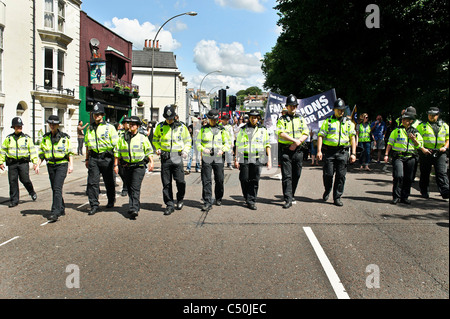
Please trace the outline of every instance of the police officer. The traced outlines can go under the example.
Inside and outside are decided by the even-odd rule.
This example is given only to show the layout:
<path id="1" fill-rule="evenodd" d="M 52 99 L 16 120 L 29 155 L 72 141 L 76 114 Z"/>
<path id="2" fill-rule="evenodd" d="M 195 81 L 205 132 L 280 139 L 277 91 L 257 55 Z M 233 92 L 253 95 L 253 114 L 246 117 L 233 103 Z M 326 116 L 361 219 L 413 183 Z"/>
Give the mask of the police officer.
<path id="1" fill-rule="evenodd" d="M 278 155 L 281 168 L 282 178 L 282 187 L 285 204 L 283 206 L 284 209 L 291 207 L 299 180 L 301 176 L 303 160 L 304 143 L 309 135 L 309 130 L 305 120 L 301 115 L 296 114 L 296 110 L 298 105 L 297 98 L 291 93 L 287 98 L 286 103 L 287 113 L 279 118 L 277 124 L 278 146 Z"/>
<path id="2" fill-rule="evenodd" d="M 215 187 L 214 192 L 216 200 L 216 205 L 220 206 L 221 204 L 224 193 L 224 157 L 226 152 L 230 151 L 231 147 L 231 141 L 227 131 L 222 125 L 218 125 L 219 117 L 219 111 L 214 109 L 209 111 L 207 115 L 208 123 L 201 128 L 196 140 L 197 148 L 202 156 L 201 176 L 202 184 L 202 199 L 204 203 L 201 211 L 209 211 L 212 207 L 213 202 L 212 197 L 212 172 L 214 172 Z"/>
<path id="3" fill-rule="evenodd" d="M 113 168 L 114 162 L 114 155 L 113 150 L 118 141 L 118 134 L 114 126 L 103 121 L 103 117 L 105 114 L 104 104 L 98 103 L 94 105 L 92 112 L 93 121 L 89 127 L 85 135 L 86 155 L 86 159 L 85 164 L 88 169 L 88 193 L 89 203 L 91 208 L 88 215 L 94 215 L 99 209 L 99 193 L 100 173 L 105 184 L 108 201 L 106 208 L 110 208 L 114 206 L 115 200 L 115 185 Z"/>
<path id="4" fill-rule="evenodd" d="M 60 131 L 59 128 L 60 121 L 57 115 L 50 115 L 47 121 L 51 131 L 45 134 L 39 148 L 39 159 L 35 169 L 37 175 L 39 172 L 39 166 L 45 159 L 47 163 L 47 169 L 52 190 L 52 201 L 51 212 L 47 219 L 51 222 L 57 221 L 60 216 L 65 215 L 65 206 L 62 192 L 65 179 L 68 173 L 72 173 L 73 169 L 73 154 L 69 135 Z"/>
<path id="5" fill-rule="evenodd" d="M 126 180 L 127 180 L 125 176 L 124 175 L 123 168 L 120 164 L 118 167 L 118 173 L 122 181 L 122 187 L 121 196 L 127 196 L 128 192 L 128 190 Z M 129 123 L 130 119 L 131 118 L 126 115 L 125 115 L 122 121 L 122 128 L 118 130 L 118 133 L 119 139 L 125 135 L 125 133 L 129 131 Z"/>
<path id="6" fill-rule="evenodd" d="M 272 168 L 271 159 L 271 151 L 268 132 L 264 126 L 258 123 L 260 119 L 260 112 L 256 109 L 249 111 L 249 122 L 240 129 L 236 139 L 236 152 L 235 165 L 240 171 L 239 178 L 243 195 L 247 206 L 253 210 L 257 210 L 256 201 L 259 185 L 261 170 L 263 165 L 267 164 L 268 169 Z"/>
<path id="7" fill-rule="evenodd" d="M 129 122 L 129 130 L 120 137 L 114 152 L 115 157 L 114 170 L 117 174 L 119 171 L 119 167 L 123 167 L 123 175 L 127 185 L 128 185 L 129 207 L 128 215 L 129 213 L 131 219 L 135 219 L 138 215 L 140 208 L 140 193 L 142 181 L 145 175 L 145 170 L 148 163 L 148 171 L 153 171 L 154 165 L 152 157 L 153 149 L 147 136 L 138 132 L 141 122 L 138 116 L 132 116 L 126 120 Z"/>
<path id="8" fill-rule="evenodd" d="M 419 152 L 420 170 L 420 177 L 419 186 L 422 197 L 429 198 L 429 187 L 431 168 L 434 166 L 436 176 L 436 180 L 441 196 L 445 199 L 449 199 L 449 181 L 447 173 L 447 166 L 446 164 L 447 156 L 446 152 L 449 146 L 449 125 L 438 118 L 440 114 L 439 108 L 435 107 L 431 107 L 428 112 L 428 122 L 422 122 L 417 128 L 423 139 L 424 148 L 427 149 L 425 153 Z"/>
<path id="9" fill-rule="evenodd" d="M 229 123 L 230 117 L 230 116 L 226 114 L 221 117 L 221 123 L 218 125 L 222 125 L 228 133 L 230 140 L 231 146 L 229 151 L 225 152 L 225 160 L 228 168 L 231 170 L 233 169 L 233 148 L 235 139 L 234 135 L 233 126 Z"/>
<path id="10" fill-rule="evenodd" d="M 414 167 L 417 160 L 417 155 L 416 150 L 419 149 L 426 153 L 426 150 L 423 146 L 423 140 L 421 134 L 411 125 L 415 120 L 415 113 L 406 111 L 402 116 L 401 122 L 402 124 L 391 133 L 388 142 L 384 159 L 387 164 L 390 152 L 392 149 L 393 181 L 393 199 L 392 204 L 396 204 L 399 202 L 407 204 L 411 204 L 409 198 L 414 172 Z"/>
<path id="11" fill-rule="evenodd" d="M 324 157 L 323 174 L 323 181 L 325 189 L 322 200 L 327 201 L 332 190 L 333 190 L 333 198 L 335 206 L 343 206 L 341 199 L 344 189 L 348 162 L 353 163 L 356 161 L 356 141 L 355 137 L 356 133 L 354 124 L 349 118 L 344 115 L 346 107 L 345 102 L 339 98 L 334 102 L 334 114 L 322 123 L 321 127 L 318 134 L 318 144 L 317 157 L 319 161 Z M 333 179 L 334 171 L 336 175 L 333 187 Z M 350 159 L 349 156 L 349 147 L 350 149 Z"/>
<path id="12" fill-rule="evenodd" d="M 23 123 L 20 117 L 13 118 L 11 127 L 15 132 L 7 136 L 2 145 L 0 152 L 0 169 L 5 170 L 5 163 L 8 167 L 8 176 L 10 188 L 10 200 L 9 207 L 14 207 L 18 205 L 19 199 L 19 180 L 27 190 L 33 201 L 37 200 L 37 196 L 29 176 L 29 162 L 33 162 L 33 166 L 35 169 L 38 159 L 36 150 L 31 137 L 22 132 Z"/>
<path id="13" fill-rule="evenodd" d="M 191 147 L 191 138 L 187 127 L 180 122 L 175 120 L 175 107 L 172 105 L 166 105 L 163 114 L 165 121 L 159 123 L 155 128 L 153 136 L 153 145 L 155 149 L 155 153 L 160 156 L 161 162 L 161 178 L 163 186 L 163 198 L 166 208 L 163 215 L 170 215 L 175 211 L 174 204 L 172 186 L 172 176 L 175 181 L 177 188 L 177 201 L 176 208 L 181 211 L 186 190 L 186 186 L 183 167 L 184 169 L 183 159 L 187 158 Z"/>

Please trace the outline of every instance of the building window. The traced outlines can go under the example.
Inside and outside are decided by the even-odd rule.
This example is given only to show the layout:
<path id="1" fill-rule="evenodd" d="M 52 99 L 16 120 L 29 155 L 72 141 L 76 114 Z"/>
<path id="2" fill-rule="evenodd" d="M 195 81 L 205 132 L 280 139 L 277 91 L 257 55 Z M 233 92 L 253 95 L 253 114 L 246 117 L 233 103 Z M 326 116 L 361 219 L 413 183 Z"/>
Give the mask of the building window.
<path id="1" fill-rule="evenodd" d="M 54 27 L 54 5 L 53 0 L 45 0 L 44 15 L 44 26 L 47 28 L 53 29 Z"/>
<path id="2" fill-rule="evenodd" d="M 64 62 L 65 52 L 60 50 L 58 50 L 58 62 L 57 60 L 58 68 L 58 90 L 62 90 L 63 89 L 64 81 Z"/>
<path id="3" fill-rule="evenodd" d="M 65 110 L 63 109 L 58 109 L 57 112 L 57 114 L 61 123 L 60 124 L 60 129 L 63 130 L 65 122 Z"/>
<path id="4" fill-rule="evenodd" d="M 151 121 L 155 121 L 158 122 L 159 118 L 159 108 L 153 108 L 153 112 L 152 116 Z"/>
<path id="5" fill-rule="evenodd" d="M 45 108 L 44 111 L 44 123 L 47 123 L 47 121 L 49 117 L 49 116 L 53 114 L 53 108 Z M 45 124 L 44 126 L 45 128 L 45 133 L 48 133 L 49 132 L 49 128 L 48 125 Z"/>
<path id="6" fill-rule="evenodd" d="M 136 108 L 137 114 L 136 114 L 139 118 L 143 119 L 144 117 L 144 108 L 142 107 L 138 107 Z"/>
<path id="7" fill-rule="evenodd" d="M 45 48 L 44 53 L 44 87 L 47 89 L 51 89 L 53 86 L 53 49 L 49 48 Z"/>
<path id="8" fill-rule="evenodd" d="M 58 31 L 60 32 L 64 32 L 65 18 L 65 2 L 63 1 L 59 1 L 58 4 Z"/>

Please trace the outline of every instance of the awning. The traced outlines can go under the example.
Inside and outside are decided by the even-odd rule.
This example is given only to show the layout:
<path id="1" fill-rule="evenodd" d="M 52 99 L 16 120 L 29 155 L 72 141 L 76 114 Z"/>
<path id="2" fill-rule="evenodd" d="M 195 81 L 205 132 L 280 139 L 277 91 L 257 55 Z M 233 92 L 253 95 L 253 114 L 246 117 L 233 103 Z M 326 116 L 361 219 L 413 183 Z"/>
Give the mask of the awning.
<path id="1" fill-rule="evenodd" d="M 131 63 L 131 59 L 127 57 L 121 52 L 120 51 L 113 48 L 109 46 L 108 46 L 105 51 L 105 54 L 110 54 L 118 58 L 123 60 L 127 63 Z"/>

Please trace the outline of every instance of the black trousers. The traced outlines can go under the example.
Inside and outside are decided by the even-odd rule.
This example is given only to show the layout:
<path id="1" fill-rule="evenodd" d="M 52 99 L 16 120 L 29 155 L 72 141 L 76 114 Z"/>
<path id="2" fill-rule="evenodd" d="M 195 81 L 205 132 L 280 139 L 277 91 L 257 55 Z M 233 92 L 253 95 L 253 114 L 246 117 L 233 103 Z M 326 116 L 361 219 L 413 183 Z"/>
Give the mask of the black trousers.
<path id="1" fill-rule="evenodd" d="M 240 169 L 239 178 L 243 195 L 246 202 L 250 204 L 255 204 L 258 192 L 261 170 L 261 164 L 258 159 L 253 163 L 249 163 L 248 159 L 244 157 L 244 162 L 239 164 L 239 171 Z"/>
<path id="2" fill-rule="evenodd" d="M 130 167 L 132 168 L 124 167 L 123 170 L 123 175 L 126 182 L 129 199 L 129 211 L 139 212 L 140 208 L 140 199 L 141 187 L 143 179 L 145 175 L 145 166 L 139 166 L 135 167 Z"/>
<path id="3" fill-rule="evenodd" d="M 202 200 L 206 203 L 213 204 L 212 195 L 212 173 L 214 173 L 214 179 L 215 185 L 214 189 L 215 199 L 218 200 L 222 200 L 224 193 L 224 161 L 221 157 L 215 160 L 211 160 L 209 157 L 207 160 L 202 159 L 201 175 L 202 185 Z"/>
<path id="4" fill-rule="evenodd" d="M 397 157 L 393 159 L 393 199 L 408 199 L 409 196 L 414 175 L 414 168 L 416 164 L 416 158 L 412 156 L 410 157 Z"/>
<path id="5" fill-rule="evenodd" d="M 128 192 L 128 179 L 126 178 L 125 171 L 123 166 L 119 165 L 118 170 L 118 172 L 123 184 L 122 187 L 122 191 Z M 145 172 L 144 173 L 145 175 Z"/>
<path id="6" fill-rule="evenodd" d="M 335 200 L 340 199 L 343 194 L 346 178 L 347 169 L 347 165 L 349 158 L 349 154 L 347 150 L 331 149 L 325 149 L 324 152 L 323 179 L 324 188 L 326 193 L 328 194 L 333 190 L 333 199 Z M 334 178 L 334 186 L 333 183 L 333 176 Z"/>
<path id="7" fill-rule="evenodd" d="M 279 160 L 281 168 L 282 178 L 282 188 L 284 200 L 287 202 L 293 201 L 296 189 L 302 172 L 303 158 L 303 151 L 298 150 L 290 151 L 289 148 L 279 144 Z"/>
<path id="8" fill-rule="evenodd" d="M 442 197 L 447 198 L 449 197 L 449 181 L 447 173 L 447 167 L 446 163 L 447 157 L 446 153 L 437 153 L 436 156 L 430 155 L 426 155 L 421 153 L 419 157 L 420 165 L 420 177 L 419 186 L 421 194 L 428 194 L 429 191 L 430 175 L 432 167 L 434 166 L 435 173 L 436 177 L 436 182 L 440 193 Z"/>
<path id="9" fill-rule="evenodd" d="M 165 204 L 169 207 L 173 207 L 174 205 L 173 195 L 172 180 L 175 180 L 177 189 L 177 193 L 176 195 L 177 201 L 182 201 L 185 195 L 186 187 L 183 162 L 178 154 L 177 154 L 171 156 L 177 157 L 175 159 L 161 160 L 161 179 L 163 187 L 163 199 Z"/>
<path id="10" fill-rule="evenodd" d="M 115 187 L 113 167 L 114 162 L 113 158 L 107 157 L 103 158 L 99 158 L 89 157 L 88 172 L 88 184 L 87 189 L 88 193 L 89 203 L 92 208 L 99 206 L 99 199 L 98 201 L 99 194 L 100 174 L 102 175 L 106 190 L 108 201 L 108 203 L 113 203 L 115 200 Z"/>
<path id="11" fill-rule="evenodd" d="M 8 166 L 8 176 L 10 188 L 10 202 L 13 204 L 17 204 L 19 201 L 19 180 L 24 186 L 30 195 L 35 194 L 34 188 L 29 176 L 29 163 L 17 163 Z"/>
<path id="12" fill-rule="evenodd" d="M 52 190 L 52 199 L 51 214 L 56 214 L 54 215 L 59 216 L 63 214 L 65 209 L 65 206 L 62 193 L 63 189 L 64 182 L 67 175 L 68 169 L 68 163 L 63 163 L 61 164 L 47 164 L 47 168 L 50 182 Z"/>

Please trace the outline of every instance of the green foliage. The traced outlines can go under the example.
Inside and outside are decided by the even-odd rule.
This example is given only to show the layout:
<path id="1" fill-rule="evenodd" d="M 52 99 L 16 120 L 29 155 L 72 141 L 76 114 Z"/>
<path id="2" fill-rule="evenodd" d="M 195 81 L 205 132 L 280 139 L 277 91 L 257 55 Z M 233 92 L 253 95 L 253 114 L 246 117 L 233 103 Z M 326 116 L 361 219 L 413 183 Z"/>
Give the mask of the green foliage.
<path id="1" fill-rule="evenodd" d="M 448 112 L 449 98 L 449 45 L 448 41 L 449 21 L 449 8 L 446 0 L 380 0 L 376 2 L 380 10 L 380 28 L 366 28 L 366 6 L 374 1 L 352 0 L 348 1 L 336 0 L 278 0 L 276 8 L 279 12 L 279 25 L 282 31 L 272 51 L 266 54 L 263 61 L 262 70 L 266 77 L 264 88 L 281 95 L 295 94 L 298 98 L 307 97 L 336 87 L 337 97 L 341 97 L 350 105 L 358 105 L 358 112 L 367 112 L 372 116 L 379 114 L 396 118 L 401 110 L 412 104 L 417 109 L 419 116 L 423 116 L 430 106 L 436 106 Z"/>

